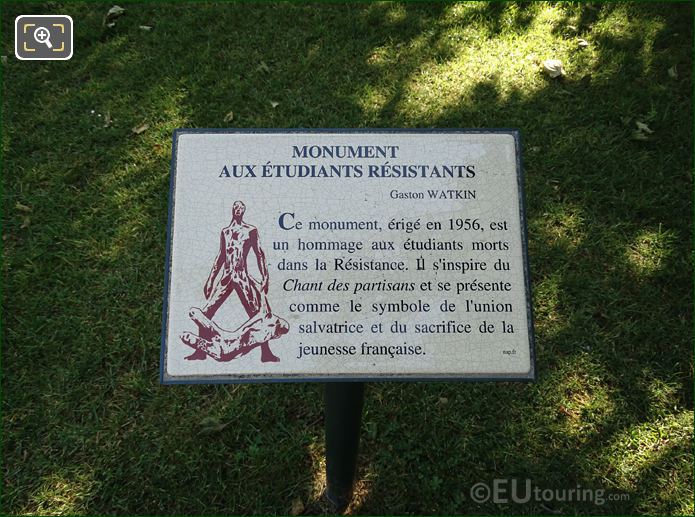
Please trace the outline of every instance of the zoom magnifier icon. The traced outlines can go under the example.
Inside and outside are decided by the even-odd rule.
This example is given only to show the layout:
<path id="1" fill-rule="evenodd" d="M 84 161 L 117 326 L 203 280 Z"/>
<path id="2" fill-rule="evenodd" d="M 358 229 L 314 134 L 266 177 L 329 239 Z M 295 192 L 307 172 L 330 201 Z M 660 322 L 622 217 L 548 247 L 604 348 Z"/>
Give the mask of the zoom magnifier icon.
<path id="1" fill-rule="evenodd" d="M 73 53 L 73 19 L 67 15 L 20 15 L 15 20 L 15 55 L 20 60 L 67 60 L 71 58 Z"/>
<path id="2" fill-rule="evenodd" d="M 34 38 L 39 44 L 44 44 L 50 49 L 54 48 L 50 41 L 50 34 L 49 30 L 44 27 L 38 27 L 34 32 Z"/>

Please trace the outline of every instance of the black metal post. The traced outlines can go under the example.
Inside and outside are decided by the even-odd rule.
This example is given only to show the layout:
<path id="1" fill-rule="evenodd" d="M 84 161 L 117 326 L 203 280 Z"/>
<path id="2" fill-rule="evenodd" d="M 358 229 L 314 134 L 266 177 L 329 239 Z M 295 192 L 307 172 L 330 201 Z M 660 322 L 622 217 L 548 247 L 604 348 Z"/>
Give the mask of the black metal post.
<path id="1" fill-rule="evenodd" d="M 351 500 L 356 471 L 360 429 L 364 396 L 364 383 L 358 382 L 333 382 L 325 384 L 326 468 L 326 475 L 327 483 L 326 496 L 330 503 L 339 511 L 345 509 Z"/>

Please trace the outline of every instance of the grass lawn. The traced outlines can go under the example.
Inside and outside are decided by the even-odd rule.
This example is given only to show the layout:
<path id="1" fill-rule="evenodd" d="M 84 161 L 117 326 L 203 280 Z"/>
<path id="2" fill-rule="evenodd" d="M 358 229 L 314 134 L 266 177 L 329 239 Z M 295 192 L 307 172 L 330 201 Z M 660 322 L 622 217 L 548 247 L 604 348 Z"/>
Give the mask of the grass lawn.
<path id="1" fill-rule="evenodd" d="M 159 386 L 159 346 L 171 134 L 178 127 L 513 127 L 522 131 L 539 375 L 537 383 L 372 383 L 367 389 L 357 494 L 349 511 L 356 514 L 693 514 L 692 214 L 692 4 L 410 3 L 303 4 L 120 3 L 126 10 L 113 27 L 103 25 L 110 3 L 6 3 L 2 4 L 3 86 L 3 345 L 2 350 L 3 514 L 275 514 L 320 512 L 324 462 L 322 385 Z M 75 21 L 75 56 L 66 62 L 20 62 L 13 55 L 14 17 L 20 14 L 70 14 Z M 522 504 L 476 503 L 468 494 L 472 485 L 497 479 L 518 479 L 544 489 L 587 487 L 605 490 L 606 501 L 532 501 Z M 563 60 L 566 77 L 550 80 L 539 63 L 552 58 Z"/>

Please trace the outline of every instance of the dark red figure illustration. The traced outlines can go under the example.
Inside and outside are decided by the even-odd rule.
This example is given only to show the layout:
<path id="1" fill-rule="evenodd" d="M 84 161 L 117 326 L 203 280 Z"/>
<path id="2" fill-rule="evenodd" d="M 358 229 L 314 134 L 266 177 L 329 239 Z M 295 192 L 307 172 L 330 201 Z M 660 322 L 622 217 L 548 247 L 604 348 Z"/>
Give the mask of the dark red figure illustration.
<path id="1" fill-rule="evenodd" d="M 218 361 L 230 361 L 260 346 L 262 362 L 277 362 L 281 360 L 270 351 L 269 342 L 287 333 L 290 325 L 283 319 L 273 315 L 267 298 L 268 288 L 268 270 L 265 255 L 259 243 L 258 230 L 242 220 L 247 207 L 240 201 L 235 201 L 232 208 L 232 219 L 229 225 L 221 230 L 219 250 L 203 290 L 206 302 L 203 308 L 191 308 L 189 315 L 199 328 L 199 336 L 189 332 L 182 333 L 181 340 L 196 351 L 185 359 L 202 360 L 209 356 Z M 225 330 L 211 320 L 232 292 L 236 292 L 248 316 L 248 320 L 235 330 Z M 260 285 L 248 272 L 247 262 L 250 249 L 254 252 L 261 277 Z"/>

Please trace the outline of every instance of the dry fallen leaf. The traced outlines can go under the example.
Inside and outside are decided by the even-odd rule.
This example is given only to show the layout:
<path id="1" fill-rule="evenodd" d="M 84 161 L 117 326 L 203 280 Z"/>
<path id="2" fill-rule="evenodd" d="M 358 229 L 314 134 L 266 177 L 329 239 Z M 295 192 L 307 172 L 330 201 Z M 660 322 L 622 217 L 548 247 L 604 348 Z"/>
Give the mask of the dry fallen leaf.
<path id="1" fill-rule="evenodd" d="M 20 227 L 21 229 L 25 229 L 26 228 L 30 225 L 31 221 L 31 219 L 27 216 L 26 215 L 21 226 Z"/>
<path id="2" fill-rule="evenodd" d="M 589 46 L 589 43 L 584 39 L 579 38 L 577 41 L 577 45 L 581 48 L 585 48 Z"/>
<path id="3" fill-rule="evenodd" d="M 292 503 L 292 505 L 290 511 L 290 515 L 295 516 L 302 514 L 305 508 L 304 504 L 300 498 L 295 498 Z"/>
<path id="4" fill-rule="evenodd" d="M 674 78 L 674 79 L 678 78 L 677 66 L 675 65 L 674 65 L 668 69 L 668 73 L 669 77 Z"/>
<path id="5" fill-rule="evenodd" d="M 443 405 L 448 403 L 448 398 L 444 397 L 440 397 L 439 399 L 439 403 Z"/>
<path id="6" fill-rule="evenodd" d="M 125 9 L 117 5 L 115 5 L 111 7 L 107 13 L 107 17 L 116 17 L 122 15 L 125 11 Z"/>
<path id="7" fill-rule="evenodd" d="M 215 426 L 213 426 L 205 427 L 200 430 L 200 434 L 205 435 L 215 434 L 220 432 L 224 430 L 228 425 L 230 423 L 222 423 Z"/>
<path id="8" fill-rule="evenodd" d="M 225 115 L 224 120 L 226 122 L 230 122 L 233 120 L 234 116 L 234 114 L 232 110 Z"/>
<path id="9" fill-rule="evenodd" d="M 141 25 L 138 27 L 142 30 L 147 31 L 151 31 L 153 28 L 153 26 L 147 25 Z"/>
<path id="10" fill-rule="evenodd" d="M 556 59 L 549 59 L 551 60 L 546 60 L 542 63 L 544 71 L 552 78 L 559 77 L 565 75 L 565 72 L 561 61 Z"/>
<path id="11" fill-rule="evenodd" d="M 273 100 L 269 101 L 272 107 L 272 108 L 276 108 L 279 104 L 279 102 L 273 101 L 271 101 Z"/>
<path id="12" fill-rule="evenodd" d="M 32 210 L 32 208 L 19 202 L 16 202 L 15 207 L 18 210 L 26 212 L 31 212 Z"/>
<path id="13" fill-rule="evenodd" d="M 142 125 L 132 128 L 132 132 L 137 135 L 141 134 L 149 128 L 149 124 L 142 124 Z"/>
<path id="14" fill-rule="evenodd" d="M 201 420 L 199 424 L 200 428 L 199 433 L 205 435 L 215 434 L 220 432 L 224 430 L 231 422 L 222 423 L 217 419 L 213 417 L 206 417 Z"/>
<path id="15" fill-rule="evenodd" d="M 637 121 L 636 120 L 636 125 L 639 131 L 641 131 L 647 134 L 652 134 L 655 132 L 649 128 L 647 124 Z"/>
<path id="16" fill-rule="evenodd" d="M 649 128 L 647 124 L 639 121 L 635 121 L 637 129 L 632 132 L 631 137 L 633 140 L 642 141 L 646 141 L 651 140 L 649 136 L 655 132 Z"/>
<path id="17" fill-rule="evenodd" d="M 103 22 L 104 25 L 110 28 L 114 27 L 116 23 L 115 19 L 122 15 L 125 11 L 125 9 L 117 5 L 113 5 L 109 10 L 105 16 Z"/>

